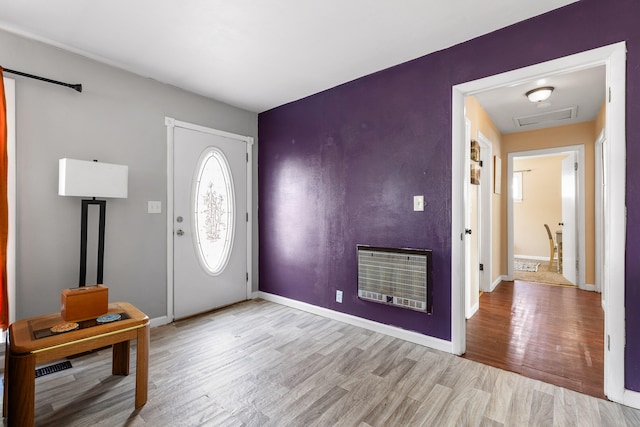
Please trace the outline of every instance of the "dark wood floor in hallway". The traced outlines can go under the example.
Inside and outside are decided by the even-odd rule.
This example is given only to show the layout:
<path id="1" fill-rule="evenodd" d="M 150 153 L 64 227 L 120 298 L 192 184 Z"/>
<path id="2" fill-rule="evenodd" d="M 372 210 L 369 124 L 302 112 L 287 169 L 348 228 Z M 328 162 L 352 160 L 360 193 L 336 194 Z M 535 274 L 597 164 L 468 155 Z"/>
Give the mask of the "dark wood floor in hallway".
<path id="1" fill-rule="evenodd" d="M 502 282 L 492 293 L 483 293 L 480 297 L 480 307 L 477 313 L 467 321 L 467 341 L 465 358 L 485 364 L 518 373 L 528 377 L 594 396 L 603 398 L 604 340 L 604 315 L 601 305 L 601 294 L 580 290 L 574 287 L 555 286 L 532 283 L 517 280 L 513 282 Z"/>

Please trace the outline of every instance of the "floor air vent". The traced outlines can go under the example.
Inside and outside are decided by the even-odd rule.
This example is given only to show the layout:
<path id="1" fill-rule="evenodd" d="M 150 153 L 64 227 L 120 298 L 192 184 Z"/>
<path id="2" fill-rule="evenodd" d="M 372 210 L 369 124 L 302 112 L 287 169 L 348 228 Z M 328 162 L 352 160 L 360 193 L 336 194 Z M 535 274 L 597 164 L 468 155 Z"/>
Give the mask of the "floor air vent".
<path id="1" fill-rule="evenodd" d="M 431 250 L 390 248 L 385 248 L 357 245 L 358 269 L 358 295 L 360 299 L 431 313 L 431 259 L 432 255 Z"/>
<path id="2" fill-rule="evenodd" d="M 64 361 L 56 364 L 41 368 L 36 369 L 35 374 L 36 378 L 49 374 L 53 373 L 72 368 L 72 364 L 68 361 Z"/>

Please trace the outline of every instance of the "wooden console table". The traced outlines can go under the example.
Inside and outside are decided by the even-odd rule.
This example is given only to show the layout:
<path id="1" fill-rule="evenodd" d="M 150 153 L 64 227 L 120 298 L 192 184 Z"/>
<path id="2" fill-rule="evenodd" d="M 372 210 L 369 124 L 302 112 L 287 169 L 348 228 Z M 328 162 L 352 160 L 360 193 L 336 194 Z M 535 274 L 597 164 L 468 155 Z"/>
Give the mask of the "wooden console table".
<path id="1" fill-rule="evenodd" d="M 123 319 L 114 322 L 101 324 L 64 333 L 38 338 L 39 332 L 45 331 L 55 325 L 64 321 L 59 313 L 21 320 L 12 324 L 9 329 L 9 336 L 6 346 L 3 416 L 7 416 L 8 426 L 34 426 L 35 365 L 103 347 L 112 345 L 112 375 L 129 375 L 130 340 L 137 339 L 136 364 L 136 381 L 135 408 L 141 407 L 147 402 L 149 334 L 149 318 L 131 304 L 120 302 L 109 304 L 109 314 L 126 313 Z"/>

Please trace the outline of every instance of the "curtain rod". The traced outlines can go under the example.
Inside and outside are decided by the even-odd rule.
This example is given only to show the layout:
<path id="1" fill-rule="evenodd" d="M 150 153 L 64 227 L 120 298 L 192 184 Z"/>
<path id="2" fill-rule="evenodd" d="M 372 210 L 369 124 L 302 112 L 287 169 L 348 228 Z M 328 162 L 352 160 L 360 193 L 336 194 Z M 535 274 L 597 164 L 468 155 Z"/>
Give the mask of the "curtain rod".
<path id="1" fill-rule="evenodd" d="M 68 87 L 77 91 L 78 92 L 82 92 L 82 84 L 74 84 L 66 83 L 46 78 L 26 73 L 6 68 L 2 70 L 9 73 L 18 75 L 46 82 L 63 86 Z"/>

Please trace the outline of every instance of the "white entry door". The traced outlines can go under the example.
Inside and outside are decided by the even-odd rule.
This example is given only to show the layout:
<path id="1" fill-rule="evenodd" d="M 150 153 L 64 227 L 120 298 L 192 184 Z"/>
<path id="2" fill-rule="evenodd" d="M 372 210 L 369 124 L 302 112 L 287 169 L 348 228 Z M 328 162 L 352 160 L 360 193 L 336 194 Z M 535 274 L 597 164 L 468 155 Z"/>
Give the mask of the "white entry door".
<path id="1" fill-rule="evenodd" d="M 173 195 L 174 203 L 173 210 L 174 298 L 174 318 L 181 318 L 247 299 L 247 142 L 222 132 L 200 127 L 188 128 L 175 126 L 173 135 L 174 163 Z"/>
<path id="2" fill-rule="evenodd" d="M 573 284 L 578 285 L 577 280 L 577 246 L 577 215 L 576 210 L 577 188 L 577 173 L 576 169 L 577 161 L 577 157 L 575 152 L 571 152 L 562 161 L 562 223 L 562 275 Z"/>

